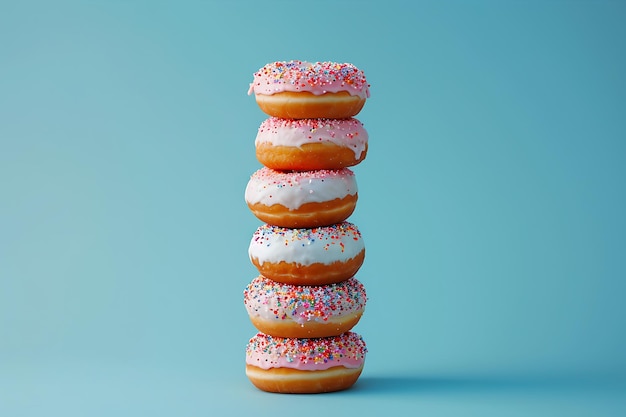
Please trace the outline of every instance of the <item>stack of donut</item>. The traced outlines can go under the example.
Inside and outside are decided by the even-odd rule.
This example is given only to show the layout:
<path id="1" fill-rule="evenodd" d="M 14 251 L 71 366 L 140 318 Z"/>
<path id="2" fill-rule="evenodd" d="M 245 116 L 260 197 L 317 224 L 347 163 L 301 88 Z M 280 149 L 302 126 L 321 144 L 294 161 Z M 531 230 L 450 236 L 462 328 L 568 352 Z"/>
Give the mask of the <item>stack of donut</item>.
<path id="1" fill-rule="evenodd" d="M 347 220 L 355 208 L 358 195 L 354 172 L 348 168 L 360 163 L 366 157 L 368 136 L 361 122 L 354 118 L 369 96 L 369 86 L 362 71 L 349 63 L 288 61 L 267 64 L 255 73 L 249 91 L 263 112 L 270 116 L 259 128 L 255 142 L 257 159 L 264 166 L 252 174 L 245 191 L 245 200 L 252 213 L 264 223 L 254 233 L 249 246 L 249 258 L 260 274 L 244 289 L 244 303 L 252 323 L 259 330 L 246 347 L 246 375 L 255 386 L 263 391 L 285 393 L 318 393 L 342 390 L 351 387 L 361 374 L 367 349 L 361 336 L 351 331 L 363 314 L 366 301 L 365 288 L 355 277 L 364 260 L 365 248 L 359 229 Z"/>

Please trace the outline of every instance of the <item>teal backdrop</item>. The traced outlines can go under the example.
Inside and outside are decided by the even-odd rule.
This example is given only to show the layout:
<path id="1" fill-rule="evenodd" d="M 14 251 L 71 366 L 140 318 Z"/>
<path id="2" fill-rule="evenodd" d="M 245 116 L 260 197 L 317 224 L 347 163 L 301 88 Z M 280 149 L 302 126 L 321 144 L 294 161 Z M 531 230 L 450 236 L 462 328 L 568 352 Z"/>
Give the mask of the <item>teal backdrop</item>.
<path id="1" fill-rule="evenodd" d="M 279 1 L 77 1 L 0 1 L 0 416 L 129 416 L 318 415 L 382 415 L 392 408 L 398 416 L 626 416 L 626 216 L 626 3 L 619 1 Z M 257 275 L 246 254 L 249 241 L 259 222 L 247 209 L 242 195 L 249 177 L 260 165 L 254 155 L 254 137 L 265 116 L 247 93 L 254 72 L 268 62 L 291 59 L 350 62 L 363 69 L 371 85 L 371 97 L 358 117 L 371 135 L 368 158 L 355 169 L 361 197 L 351 220 L 363 233 L 368 256 L 357 277 L 365 284 L 370 302 L 357 328 L 370 347 L 363 374 L 352 390 L 323 396 L 277 395 L 257 391 L 244 376 L 244 346 L 255 332 L 243 307 L 243 288 Z"/>

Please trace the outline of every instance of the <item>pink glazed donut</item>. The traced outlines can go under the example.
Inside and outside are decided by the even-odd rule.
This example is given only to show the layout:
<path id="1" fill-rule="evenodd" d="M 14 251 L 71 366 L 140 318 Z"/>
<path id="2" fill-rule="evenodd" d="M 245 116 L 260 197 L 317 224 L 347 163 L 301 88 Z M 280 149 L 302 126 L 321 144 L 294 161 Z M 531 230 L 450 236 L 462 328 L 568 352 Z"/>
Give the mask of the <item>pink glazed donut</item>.
<path id="1" fill-rule="evenodd" d="M 255 142 L 257 160 L 265 166 L 277 170 L 293 170 L 298 171 L 328 169 L 338 169 L 356 165 L 365 159 L 368 147 L 368 134 L 361 122 L 354 118 L 342 119 L 286 119 L 270 117 L 260 125 Z"/>
<path id="2" fill-rule="evenodd" d="M 329 118 L 338 119 L 352 117 L 359 113 L 369 95 L 369 86 L 363 72 L 350 63 L 292 61 L 285 62 L 275 62 L 267 64 L 256 72 L 247 94 L 254 94 L 257 103 L 263 112 L 271 116 L 289 119 L 318 118 Z"/>
<path id="3" fill-rule="evenodd" d="M 260 332 L 250 340 L 246 349 L 246 375 L 255 386 L 264 391 L 280 393 L 317 393 L 337 391 L 349 388 L 356 382 L 363 368 L 367 349 L 361 336 L 353 332 L 348 332 L 335 337 L 302 339 L 273 337 Z"/>

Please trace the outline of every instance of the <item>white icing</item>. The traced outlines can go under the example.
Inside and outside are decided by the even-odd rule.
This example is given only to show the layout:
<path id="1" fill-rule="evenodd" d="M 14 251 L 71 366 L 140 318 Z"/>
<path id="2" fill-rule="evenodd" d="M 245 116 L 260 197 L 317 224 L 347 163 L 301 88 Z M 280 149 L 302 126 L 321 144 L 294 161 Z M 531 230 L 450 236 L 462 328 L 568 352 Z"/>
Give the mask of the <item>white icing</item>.
<path id="1" fill-rule="evenodd" d="M 344 198 L 349 195 L 357 195 L 357 186 L 355 177 L 353 172 L 346 168 L 339 170 L 325 170 L 294 172 L 280 172 L 264 167 L 252 174 L 245 191 L 245 201 L 249 204 L 255 204 L 260 203 L 267 206 L 278 204 L 293 210 L 297 209 L 304 204 L 325 202 Z"/>
<path id="2" fill-rule="evenodd" d="M 365 248 L 363 239 L 356 226 L 348 222 L 344 222 L 339 224 L 327 227 L 321 227 L 310 229 L 291 229 L 268 225 L 263 225 L 256 230 L 249 245 L 249 256 L 258 260 L 261 265 L 266 262 L 273 263 L 278 263 L 282 261 L 306 266 L 315 263 L 322 263 L 327 265 L 337 261 L 344 262 L 355 257 Z"/>

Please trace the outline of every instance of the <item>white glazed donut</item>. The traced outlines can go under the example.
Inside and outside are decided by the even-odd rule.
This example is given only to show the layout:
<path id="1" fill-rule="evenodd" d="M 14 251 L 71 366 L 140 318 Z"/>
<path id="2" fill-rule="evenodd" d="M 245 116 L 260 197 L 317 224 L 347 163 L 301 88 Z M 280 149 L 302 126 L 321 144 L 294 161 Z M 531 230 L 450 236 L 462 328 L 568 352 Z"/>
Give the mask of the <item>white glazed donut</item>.
<path id="1" fill-rule="evenodd" d="M 358 197 L 356 180 L 353 172 L 347 168 L 336 170 L 322 170 L 295 172 L 279 171 L 264 167 L 252 174 L 245 191 L 245 199 L 248 206 L 254 215 L 264 222 L 278 226 L 292 228 L 310 228 L 335 224 L 346 220 L 354 211 Z"/>
<path id="2" fill-rule="evenodd" d="M 347 279 L 355 275 L 364 262 L 365 252 L 364 242 L 360 232 L 354 224 L 347 222 L 343 222 L 329 226 L 324 226 L 308 229 L 298 229 L 284 228 L 267 224 L 262 225 L 254 232 L 249 247 L 249 256 L 252 263 L 262 275 L 275 281 L 288 284 L 299 285 L 320 285 L 336 283 Z"/>

